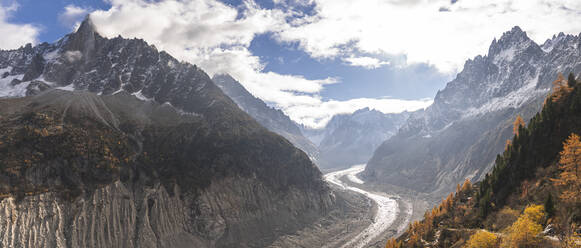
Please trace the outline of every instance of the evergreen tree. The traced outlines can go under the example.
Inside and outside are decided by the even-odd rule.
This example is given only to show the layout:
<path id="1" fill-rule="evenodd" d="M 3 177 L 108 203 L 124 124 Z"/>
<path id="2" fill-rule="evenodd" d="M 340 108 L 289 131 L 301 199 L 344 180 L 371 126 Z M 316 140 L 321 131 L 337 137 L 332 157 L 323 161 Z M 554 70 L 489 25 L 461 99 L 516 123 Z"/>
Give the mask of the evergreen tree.
<path id="1" fill-rule="evenodd" d="M 568 86 L 570 87 L 574 87 L 576 84 L 577 83 L 575 77 L 573 73 L 571 72 L 568 77 Z"/>
<path id="2" fill-rule="evenodd" d="M 555 210 L 554 203 L 552 198 L 552 194 L 550 192 L 544 204 L 544 207 L 547 214 L 549 218 L 553 216 L 554 216 Z"/>

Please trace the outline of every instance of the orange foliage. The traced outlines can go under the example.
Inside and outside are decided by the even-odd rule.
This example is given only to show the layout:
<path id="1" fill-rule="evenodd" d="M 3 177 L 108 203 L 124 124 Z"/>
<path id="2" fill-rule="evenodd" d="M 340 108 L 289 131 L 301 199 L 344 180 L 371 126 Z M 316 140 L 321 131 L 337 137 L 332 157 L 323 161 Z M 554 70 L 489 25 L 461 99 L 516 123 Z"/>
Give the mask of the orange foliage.
<path id="1" fill-rule="evenodd" d="M 558 77 L 554 82 L 553 80 L 553 87 L 552 94 L 551 94 L 553 102 L 556 102 L 560 100 L 565 95 L 572 91 L 572 88 L 568 86 L 567 80 L 565 79 L 561 73 L 560 74 L 559 72 Z"/>
<path id="2" fill-rule="evenodd" d="M 513 123 L 513 133 L 517 136 L 519 135 L 518 130 L 519 132 L 519 127 L 521 126 L 525 127 L 526 124 L 525 123 L 520 115 L 517 115 L 517 116 L 514 122 Z"/>
<path id="3" fill-rule="evenodd" d="M 559 167 L 561 171 L 558 178 L 553 180 L 556 186 L 565 188 L 562 192 L 560 197 L 567 202 L 577 202 L 581 200 L 581 177 L 580 173 L 581 159 L 581 141 L 579 136 L 573 133 L 572 133 L 566 141 L 564 142 L 563 149 L 560 153 Z"/>
<path id="4" fill-rule="evenodd" d="M 505 150 L 509 150 L 508 149 L 512 143 L 512 141 L 507 139 L 505 145 Z"/>
<path id="5" fill-rule="evenodd" d="M 410 223 L 407 233 L 409 234 L 409 238 L 404 242 L 407 244 L 412 246 L 423 247 L 423 240 L 429 240 L 434 233 L 434 230 L 440 221 L 440 218 L 445 218 L 444 216 L 452 212 L 455 207 L 459 209 L 466 210 L 466 207 L 461 205 L 459 207 L 455 206 L 455 193 L 450 193 L 447 197 L 442 199 L 440 205 L 436 206 L 424 214 L 424 220 L 420 222 L 416 221 Z M 460 195 L 472 190 L 472 185 L 469 179 L 467 179 L 461 184 L 457 184 L 456 196 Z M 395 240 L 390 240 L 385 247 L 400 247 L 401 243 L 395 243 Z M 456 222 L 460 222 L 460 219 L 456 215 Z"/>
<path id="6" fill-rule="evenodd" d="M 453 193 L 450 193 L 447 198 L 443 201 L 443 208 L 447 210 L 450 210 L 453 205 L 453 201 L 454 195 Z"/>
<path id="7" fill-rule="evenodd" d="M 472 189 L 472 185 L 470 179 L 466 178 L 462 186 L 461 190 L 462 192 L 466 192 Z"/>
<path id="8" fill-rule="evenodd" d="M 420 244 L 421 239 L 418 233 L 414 233 L 410 236 L 409 243 L 409 244 L 416 245 L 416 244 Z"/>
<path id="9" fill-rule="evenodd" d="M 402 245 L 401 241 L 395 241 L 397 240 L 393 238 L 389 240 L 388 241 L 385 247 L 388 248 L 401 248 L 402 246 Z"/>

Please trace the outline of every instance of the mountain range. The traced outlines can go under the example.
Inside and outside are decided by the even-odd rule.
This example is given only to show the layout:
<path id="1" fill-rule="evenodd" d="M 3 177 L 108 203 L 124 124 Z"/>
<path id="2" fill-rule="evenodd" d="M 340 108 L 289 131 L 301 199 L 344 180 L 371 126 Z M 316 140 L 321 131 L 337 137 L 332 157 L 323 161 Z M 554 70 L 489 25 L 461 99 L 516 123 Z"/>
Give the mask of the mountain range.
<path id="1" fill-rule="evenodd" d="M 255 119 L 262 125 L 271 131 L 283 136 L 297 147 L 307 153 L 314 163 L 324 170 L 343 168 L 353 165 L 367 162 L 372 155 L 374 150 L 385 140 L 395 134 L 398 129 L 411 114 L 407 112 L 392 114 L 385 114 L 376 110 L 366 108 L 358 110 L 351 114 L 343 114 L 335 115 L 323 128 L 311 128 L 295 122 L 280 110 L 270 107 L 264 102 L 247 91 L 242 84 L 228 74 L 219 74 L 214 76 L 213 80 L 223 91 L 227 95 L 236 102 L 239 107 Z"/>
<path id="2" fill-rule="evenodd" d="M 559 73 L 581 73 L 581 36 L 559 34 L 541 45 L 536 44 L 519 27 L 515 27 L 492 42 L 486 56 L 478 56 L 466 62 L 462 71 L 442 90 L 438 91 L 432 105 L 425 110 L 412 114 L 396 135 L 387 140 L 376 150 L 363 175 L 367 179 L 379 184 L 389 184 L 406 187 L 417 191 L 442 195 L 452 191 L 454 186 L 468 178 L 474 181 L 482 180 L 493 164 L 496 154 L 502 152 L 508 139 L 513 135 L 512 124 L 517 115 L 521 115 L 527 121 L 540 110 L 543 102 Z"/>
<path id="3" fill-rule="evenodd" d="M 395 113 L 386 114 L 376 110 L 367 108 L 363 108 L 358 110 L 351 114 L 340 114 L 333 116 L 329 122 L 322 128 L 315 129 L 302 126 L 303 134 L 316 144 L 320 152 L 319 165 L 322 169 L 328 169 L 345 168 L 353 165 L 366 163 L 371 157 L 376 148 L 383 142 L 395 134 L 400 126 L 404 124 L 407 119 L 411 114 L 410 112 Z"/>
<path id="4" fill-rule="evenodd" d="M 198 67 L 177 60 L 140 39 L 104 38 L 96 30 L 88 17 L 76 31 L 51 44 L 27 45 L 15 50 L 0 51 L 0 130 L 0 210 L 0 247 L 34 246 L 42 247 L 264 247 L 281 235 L 291 233 L 313 221 L 334 207 L 334 196 L 309 157 L 285 139 L 269 131 L 242 110 Z"/>

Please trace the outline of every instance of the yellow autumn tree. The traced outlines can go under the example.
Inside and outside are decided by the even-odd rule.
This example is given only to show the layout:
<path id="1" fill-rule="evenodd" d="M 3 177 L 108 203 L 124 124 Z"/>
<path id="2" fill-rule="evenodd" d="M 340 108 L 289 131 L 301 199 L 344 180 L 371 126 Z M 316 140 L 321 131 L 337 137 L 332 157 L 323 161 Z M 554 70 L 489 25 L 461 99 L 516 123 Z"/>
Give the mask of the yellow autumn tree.
<path id="1" fill-rule="evenodd" d="M 508 232 L 504 241 L 502 247 L 516 248 L 525 247 L 534 247 L 540 243 L 541 239 L 539 236 L 542 230 L 542 225 L 534 220 L 535 219 L 540 218 L 541 220 L 544 216 L 544 206 L 533 205 L 526 208 L 525 213 L 521 214 L 517 221 L 508 228 Z M 543 212 L 539 215 L 538 211 Z"/>
<path id="2" fill-rule="evenodd" d="M 520 115 L 517 115 L 517 116 L 514 122 L 513 123 L 513 133 L 517 136 L 519 135 L 518 130 L 519 132 L 519 127 L 522 126 L 524 127 L 526 125 L 524 121 Z"/>
<path id="3" fill-rule="evenodd" d="M 543 220 L 545 216 L 545 210 L 543 205 L 530 205 L 525 209 L 524 214 L 525 216 L 533 221 L 533 222 L 538 223 L 542 223 Z"/>
<path id="4" fill-rule="evenodd" d="M 467 248 L 493 248 L 498 247 L 498 237 L 493 233 L 489 232 L 485 230 L 481 230 L 471 236 L 467 243 Z"/>
<path id="5" fill-rule="evenodd" d="M 561 171 L 558 178 L 553 180 L 556 185 L 564 188 L 560 196 L 560 198 L 567 202 L 578 202 L 581 198 L 581 177 L 580 173 L 581 159 L 581 142 L 580 137 L 576 134 L 572 133 L 566 141 L 564 142 L 563 149 L 560 153 L 559 167 Z"/>

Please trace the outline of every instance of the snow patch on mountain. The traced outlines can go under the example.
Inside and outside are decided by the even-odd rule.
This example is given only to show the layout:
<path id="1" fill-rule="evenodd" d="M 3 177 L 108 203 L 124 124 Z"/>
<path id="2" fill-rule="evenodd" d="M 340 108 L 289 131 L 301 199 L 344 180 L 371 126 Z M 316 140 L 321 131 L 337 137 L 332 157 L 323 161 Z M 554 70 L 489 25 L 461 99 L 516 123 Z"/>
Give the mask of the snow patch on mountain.
<path id="1" fill-rule="evenodd" d="M 515 55 L 517 52 L 517 47 L 510 47 L 510 48 L 503 50 L 497 55 L 494 58 L 493 63 L 495 64 L 499 64 L 502 62 L 510 62 L 514 59 Z"/>
<path id="2" fill-rule="evenodd" d="M 511 92 L 505 96 L 492 98 L 488 102 L 477 108 L 469 108 L 463 117 L 471 117 L 481 115 L 492 112 L 494 112 L 509 108 L 519 108 L 530 100 L 535 98 L 549 91 L 551 89 L 537 89 L 536 87 L 538 83 L 539 77 L 538 72 L 534 78 L 529 78 L 526 83 L 522 87 L 515 91 Z"/>
<path id="3" fill-rule="evenodd" d="M 67 91 L 75 91 L 75 88 L 73 84 L 72 83 L 70 84 L 65 86 L 57 87 L 55 88 L 57 89 Z"/>
<path id="4" fill-rule="evenodd" d="M 53 51 L 45 53 L 43 57 L 46 61 L 51 62 L 56 61 L 60 56 L 60 54 L 59 54 L 61 50 L 60 49 L 56 49 Z"/>
<path id="5" fill-rule="evenodd" d="M 0 98 L 13 97 L 22 97 L 26 95 L 26 91 L 28 86 L 30 82 L 21 82 L 14 85 L 12 84 L 13 80 L 22 80 L 24 74 L 9 75 L 13 68 L 9 66 L 8 67 L 0 69 Z"/>
<path id="6" fill-rule="evenodd" d="M 145 96 L 142 94 L 142 90 L 139 91 L 132 94 L 132 95 L 143 101 L 151 101 L 155 100 L 153 98 L 149 98 Z"/>
<path id="7" fill-rule="evenodd" d="M 9 73 L 12 71 L 12 67 L 10 66 L 9 66 L 5 68 L 0 68 L 0 75 L 2 78 L 4 74 Z"/>
<path id="8" fill-rule="evenodd" d="M 1 98 L 8 97 L 22 97 L 26 95 L 26 91 L 28 86 L 31 82 L 24 82 L 14 85 L 11 84 L 12 80 L 17 79 L 17 80 L 21 80 L 24 75 L 22 74 L 18 74 L 20 75 L 16 75 L 8 76 L 4 78 L 0 79 L 0 96 Z"/>
<path id="9" fill-rule="evenodd" d="M 55 82 L 48 81 L 44 76 L 44 74 L 42 74 L 37 78 L 32 81 L 39 81 L 44 83 L 50 86 L 52 86 L 56 85 Z"/>
<path id="10" fill-rule="evenodd" d="M 558 33 L 560 34 L 557 36 L 553 36 L 553 38 L 552 39 L 548 39 L 541 47 L 541 48 L 545 53 L 549 53 L 554 49 L 555 45 L 560 43 L 565 37 L 566 36 L 562 33 Z"/>
<path id="11" fill-rule="evenodd" d="M 441 90 L 437 93 L 433 104 L 424 111 L 410 117 L 396 135 L 378 148 L 369 163 L 362 177 L 371 181 L 384 182 L 437 195 L 453 190 L 453 186 L 463 181 L 467 177 L 482 178 L 494 162 L 494 156 L 505 149 L 504 140 L 511 138 L 510 123 L 518 113 L 527 120 L 541 107 L 541 103 L 551 88 L 551 84 L 559 73 L 579 75 L 581 70 L 581 36 L 560 34 L 548 40 L 541 46 L 532 41 L 520 28 L 516 27 L 502 35 L 500 39 L 492 41 L 486 56 L 480 55 L 466 62 L 462 71 Z M 463 140 L 463 144 L 458 146 L 458 140 Z M 399 145 L 405 141 L 405 146 Z"/>

